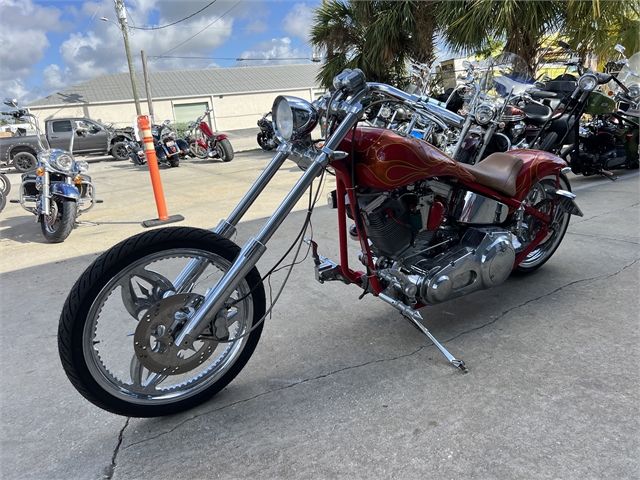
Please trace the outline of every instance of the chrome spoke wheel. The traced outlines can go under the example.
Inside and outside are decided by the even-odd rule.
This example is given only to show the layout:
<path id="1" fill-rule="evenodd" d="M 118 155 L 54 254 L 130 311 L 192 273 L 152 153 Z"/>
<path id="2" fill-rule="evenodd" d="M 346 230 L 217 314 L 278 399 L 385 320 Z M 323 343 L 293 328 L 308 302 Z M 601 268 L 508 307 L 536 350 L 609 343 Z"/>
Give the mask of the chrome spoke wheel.
<path id="1" fill-rule="evenodd" d="M 209 326 L 198 340 L 187 348 L 176 347 L 174 340 L 186 322 L 197 311 L 208 288 L 213 287 L 231 265 L 230 261 L 209 251 L 193 249 L 173 249 L 147 255 L 122 270 L 103 287 L 90 308 L 84 330 L 82 348 L 88 369 L 100 387 L 114 396 L 132 403 L 156 405 L 195 395 L 211 386 L 223 376 L 240 356 L 248 340 L 248 336 L 240 337 L 251 328 L 253 320 L 253 305 L 249 286 L 245 280 L 233 294 L 230 303 L 235 299 L 242 299 L 226 312 L 229 331 L 229 343 L 220 343 L 215 340 Z M 170 279 L 176 279 L 192 258 L 205 261 L 207 266 L 197 283 L 186 293 L 177 293 Z"/>

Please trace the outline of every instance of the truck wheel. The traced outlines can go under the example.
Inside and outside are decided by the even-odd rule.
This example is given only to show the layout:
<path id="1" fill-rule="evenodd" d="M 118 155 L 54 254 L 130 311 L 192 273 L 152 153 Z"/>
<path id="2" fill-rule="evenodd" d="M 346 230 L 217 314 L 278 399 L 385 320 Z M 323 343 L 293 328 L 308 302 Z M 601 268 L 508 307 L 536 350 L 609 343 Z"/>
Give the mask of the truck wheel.
<path id="1" fill-rule="evenodd" d="M 115 160 L 122 161 L 129 159 L 128 148 L 124 142 L 117 142 L 113 144 L 111 150 L 111 154 Z"/>
<path id="2" fill-rule="evenodd" d="M 28 152 L 25 151 L 16 153 L 13 157 L 13 164 L 18 172 L 22 173 L 33 170 L 37 169 L 37 161 L 35 156 Z"/>

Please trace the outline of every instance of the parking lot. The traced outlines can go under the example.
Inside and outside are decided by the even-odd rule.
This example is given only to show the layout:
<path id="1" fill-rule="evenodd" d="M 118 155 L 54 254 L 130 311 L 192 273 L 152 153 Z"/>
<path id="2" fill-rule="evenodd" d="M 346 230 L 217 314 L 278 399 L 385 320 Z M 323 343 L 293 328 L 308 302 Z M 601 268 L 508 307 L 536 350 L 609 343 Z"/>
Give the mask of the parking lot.
<path id="1" fill-rule="evenodd" d="M 0 214 L 1 435 L 0 476 L 4 479 L 122 479 L 162 478 L 183 479 L 308 479 L 313 478 L 476 479 L 636 479 L 640 477 L 640 432 L 638 372 L 639 334 L 640 183 L 638 171 L 621 172 L 618 182 L 596 177 L 570 177 L 584 218 L 573 217 L 564 241 L 552 259 L 532 276 L 511 278 L 499 287 L 421 310 L 428 328 L 454 355 L 465 360 L 470 372 L 465 375 L 453 368 L 431 343 L 389 306 L 369 295 L 358 301 L 359 288 L 336 283 L 319 284 L 314 280 L 313 263 L 309 258 L 295 268 L 252 359 L 238 377 L 216 397 L 192 411 L 159 419 L 130 419 L 103 412 L 83 399 L 68 381 L 58 360 L 56 335 L 60 311 L 71 286 L 95 257 L 122 239 L 145 230 L 140 222 L 158 217 L 147 169 L 103 157 L 88 159 L 98 198 L 105 201 L 86 214 L 64 244 L 48 244 L 33 216 L 12 203 Z M 267 152 L 239 152 L 231 163 L 189 159 L 174 169 L 160 169 L 169 215 L 181 214 L 186 219 L 177 224 L 211 229 L 228 214 L 271 159 Z M 238 244 L 257 232 L 300 175 L 299 167 L 288 161 L 238 229 Z M 290 245 L 303 223 L 307 201 L 304 197 L 271 241 L 257 268 L 265 273 Z M 337 260 L 335 211 L 328 208 L 322 196 L 313 216 L 313 235 L 324 255 Z M 18 198 L 19 175 L 11 171 L 12 198 Z M 285 275 L 282 271 L 273 282 L 274 293 Z"/>

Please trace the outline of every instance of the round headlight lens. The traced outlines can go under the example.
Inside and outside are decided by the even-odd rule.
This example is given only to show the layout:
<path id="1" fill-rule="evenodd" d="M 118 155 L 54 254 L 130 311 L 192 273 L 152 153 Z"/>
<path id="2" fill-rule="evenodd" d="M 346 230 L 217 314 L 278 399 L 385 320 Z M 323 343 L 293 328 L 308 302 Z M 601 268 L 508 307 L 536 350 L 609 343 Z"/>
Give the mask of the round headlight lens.
<path id="1" fill-rule="evenodd" d="M 475 117 L 478 124 L 484 125 L 490 122 L 494 117 L 496 112 L 494 107 L 490 105 L 486 104 L 482 104 L 476 108 L 475 113 Z"/>
<path id="2" fill-rule="evenodd" d="M 578 86 L 584 91 L 591 91 L 595 89 L 598 84 L 598 80 L 596 76 L 590 73 L 586 73 L 579 78 L 578 82 Z"/>
<path id="3" fill-rule="evenodd" d="M 286 98 L 282 96 L 278 96 L 275 101 L 272 111 L 273 121 L 275 125 L 275 132 L 278 137 L 285 141 L 290 140 L 293 134 L 293 113 L 290 105 Z"/>
<path id="4" fill-rule="evenodd" d="M 629 94 L 628 92 L 629 97 L 634 99 L 640 97 L 640 86 L 637 82 L 632 84 L 628 86 Z"/>
<path id="5" fill-rule="evenodd" d="M 76 162 L 76 168 L 79 173 L 83 173 L 89 170 L 89 166 L 88 162 L 84 161 L 78 161 L 80 162 Z"/>
<path id="6" fill-rule="evenodd" d="M 63 171 L 69 171 L 72 169 L 74 161 L 70 155 L 66 153 L 61 153 L 53 158 L 52 161 L 56 168 Z"/>
<path id="7" fill-rule="evenodd" d="M 278 96 L 274 102 L 272 110 L 272 117 L 276 136 L 278 140 L 283 141 L 302 138 L 311 133 L 318 123 L 318 113 L 311 103 L 305 100 L 296 97 L 284 96 Z"/>

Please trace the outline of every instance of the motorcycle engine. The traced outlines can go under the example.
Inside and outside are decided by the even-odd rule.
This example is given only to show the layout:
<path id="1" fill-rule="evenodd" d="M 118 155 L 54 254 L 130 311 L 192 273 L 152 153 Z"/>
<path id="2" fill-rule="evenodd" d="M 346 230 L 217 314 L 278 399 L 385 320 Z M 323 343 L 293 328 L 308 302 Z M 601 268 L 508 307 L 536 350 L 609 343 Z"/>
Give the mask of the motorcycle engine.
<path id="1" fill-rule="evenodd" d="M 450 200 L 452 189 L 446 184 L 432 180 L 425 181 L 389 192 L 367 191 L 358 193 L 358 204 L 366 233 L 372 243 L 375 254 L 393 259 L 402 254 L 412 247 L 428 245 L 445 218 L 446 210 Z"/>

